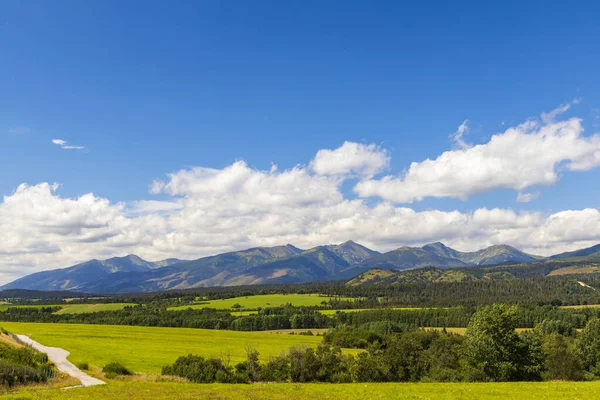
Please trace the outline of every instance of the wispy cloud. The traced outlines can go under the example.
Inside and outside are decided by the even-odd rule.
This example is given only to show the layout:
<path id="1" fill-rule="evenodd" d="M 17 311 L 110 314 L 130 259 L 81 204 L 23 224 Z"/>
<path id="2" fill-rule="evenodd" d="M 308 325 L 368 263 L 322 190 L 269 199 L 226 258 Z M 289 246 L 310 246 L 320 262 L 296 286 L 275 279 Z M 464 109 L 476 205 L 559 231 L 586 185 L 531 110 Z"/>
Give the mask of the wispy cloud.
<path id="1" fill-rule="evenodd" d="M 519 192 L 517 196 L 517 202 L 523 203 L 527 203 L 538 198 L 539 198 L 540 193 L 539 192 L 531 193 L 523 193 Z"/>
<path id="2" fill-rule="evenodd" d="M 573 100 L 565 104 L 561 105 L 557 108 L 547 113 L 542 113 L 540 117 L 543 123 L 549 124 L 555 121 L 558 116 L 564 113 L 569 110 L 571 106 L 579 104 L 583 100 L 580 98 L 576 98 Z"/>
<path id="3" fill-rule="evenodd" d="M 85 148 L 86 147 L 82 146 L 69 145 L 67 141 L 60 139 L 53 139 L 52 142 L 53 143 L 59 146 L 63 149 L 68 150 L 84 150 Z"/>
<path id="4" fill-rule="evenodd" d="M 462 124 L 458 127 L 457 131 L 449 137 L 454 140 L 455 144 L 460 148 L 463 149 L 467 149 L 471 147 L 471 144 L 467 143 L 463 138 L 464 135 L 469 132 L 468 121 L 469 120 L 464 120 Z"/>

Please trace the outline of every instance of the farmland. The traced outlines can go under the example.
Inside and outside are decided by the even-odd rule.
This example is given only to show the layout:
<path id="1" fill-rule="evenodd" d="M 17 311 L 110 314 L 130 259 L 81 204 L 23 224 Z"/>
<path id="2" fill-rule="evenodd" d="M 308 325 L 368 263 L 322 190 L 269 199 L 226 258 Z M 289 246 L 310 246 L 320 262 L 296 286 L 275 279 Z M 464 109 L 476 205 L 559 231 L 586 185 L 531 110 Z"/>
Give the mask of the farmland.
<path id="1" fill-rule="evenodd" d="M 44 345 L 63 348 L 71 352 L 69 359 L 72 363 L 87 362 L 94 366 L 101 367 L 110 362 L 114 361 L 122 363 L 137 373 L 160 373 L 162 366 L 174 362 L 179 356 L 191 354 L 213 357 L 221 357 L 229 351 L 232 363 L 245 360 L 246 345 L 251 345 L 260 353 L 261 359 L 266 360 L 270 356 L 276 356 L 290 347 L 300 345 L 315 346 L 321 341 L 320 337 L 296 335 L 281 335 L 264 332 L 238 332 L 197 329 L 96 325 L 17 323 L 2 322 L 1 326 L 14 333 L 25 334 Z"/>
<path id="2" fill-rule="evenodd" d="M 235 297 L 226 299 L 209 301 L 198 304 L 187 305 L 185 306 L 170 307 L 169 310 L 184 310 L 189 308 L 196 309 L 208 308 L 223 309 L 230 309 L 237 308 L 252 309 L 281 306 L 289 303 L 295 306 L 321 306 L 323 303 L 335 298 L 330 296 L 323 296 L 316 294 L 271 294 L 269 295 L 259 295 L 243 297 Z M 342 298 L 342 300 L 352 300 L 347 298 Z M 239 305 L 239 307 L 234 306 Z"/>
<path id="3" fill-rule="evenodd" d="M 519 399 L 525 400 L 542 398 L 549 400 L 579 399 L 584 400 L 597 398 L 600 391 L 600 382 L 522 382 L 500 383 L 376 383 L 340 384 L 333 386 L 329 384 L 256 384 L 250 385 L 208 384 L 202 385 L 177 382 L 148 382 L 138 378 L 109 380 L 107 385 L 82 388 L 69 389 L 68 396 L 69 400 L 99 400 L 125 398 L 132 400 L 176 399 L 181 400 L 190 399 L 275 400 L 300 400 L 316 398 L 333 400 L 394 399 Z M 54 387 L 38 386 L 20 388 L 5 395 L 0 395 L 0 399 L 41 400 L 61 400 L 67 397 L 64 390 Z"/>

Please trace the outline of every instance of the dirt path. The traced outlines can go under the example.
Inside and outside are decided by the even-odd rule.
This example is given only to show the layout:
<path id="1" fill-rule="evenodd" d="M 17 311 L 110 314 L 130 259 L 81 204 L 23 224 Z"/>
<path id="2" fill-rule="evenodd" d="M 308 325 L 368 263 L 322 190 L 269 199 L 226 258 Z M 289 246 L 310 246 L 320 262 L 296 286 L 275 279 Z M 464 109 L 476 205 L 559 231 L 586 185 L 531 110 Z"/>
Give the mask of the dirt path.
<path id="1" fill-rule="evenodd" d="M 580 285 L 584 287 L 592 289 L 592 290 L 596 290 L 596 289 L 585 283 L 580 281 L 577 281 L 579 284 Z"/>
<path id="2" fill-rule="evenodd" d="M 55 364 L 59 371 L 69 374 L 71 376 L 80 380 L 82 386 L 89 386 L 106 384 L 105 382 L 90 376 L 82 371 L 73 364 L 67 360 L 67 357 L 70 353 L 64 349 L 44 346 L 25 335 L 16 335 L 21 342 L 29 345 L 39 351 L 46 353 L 48 356 L 49 360 Z"/>

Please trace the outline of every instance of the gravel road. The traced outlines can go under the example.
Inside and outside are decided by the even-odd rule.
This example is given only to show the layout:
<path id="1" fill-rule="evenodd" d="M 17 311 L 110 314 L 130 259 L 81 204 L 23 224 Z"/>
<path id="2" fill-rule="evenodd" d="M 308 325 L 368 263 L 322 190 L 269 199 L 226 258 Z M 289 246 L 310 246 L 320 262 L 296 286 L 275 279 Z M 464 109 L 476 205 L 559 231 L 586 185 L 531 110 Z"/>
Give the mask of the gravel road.
<path id="1" fill-rule="evenodd" d="M 67 360 L 67 357 L 70 353 L 64 349 L 44 346 L 25 335 L 16 335 L 21 342 L 29 345 L 37 350 L 47 354 L 50 361 L 55 364 L 59 371 L 66 373 L 71 376 L 80 380 L 82 386 L 89 386 L 106 384 L 105 382 L 90 376 L 82 371 L 73 364 Z"/>

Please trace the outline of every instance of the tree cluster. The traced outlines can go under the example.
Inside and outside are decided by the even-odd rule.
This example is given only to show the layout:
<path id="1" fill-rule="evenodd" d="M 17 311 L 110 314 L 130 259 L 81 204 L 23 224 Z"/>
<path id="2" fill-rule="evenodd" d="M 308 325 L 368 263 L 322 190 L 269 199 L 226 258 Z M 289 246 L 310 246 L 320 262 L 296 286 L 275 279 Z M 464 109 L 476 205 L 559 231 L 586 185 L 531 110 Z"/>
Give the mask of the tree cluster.
<path id="1" fill-rule="evenodd" d="M 163 374 L 180 376 L 195 382 L 251 382 L 256 381 L 279 382 L 337 382 L 474 381 L 534 381 L 559 379 L 568 380 L 593 379 L 600 375 L 600 319 L 592 318 L 580 334 L 560 320 L 544 320 L 535 329 L 520 333 L 516 332 L 518 307 L 499 304 L 485 307 L 474 314 L 470 321 L 465 336 L 437 330 L 412 329 L 391 323 L 368 324 L 358 328 L 343 326 L 330 330 L 316 349 L 296 347 L 263 363 L 259 362 L 258 353 L 250 349 L 246 361 L 233 366 L 226 360 L 191 355 L 179 358 L 173 365 L 164 367 Z M 340 345 L 367 349 L 354 356 L 342 353 Z"/>

